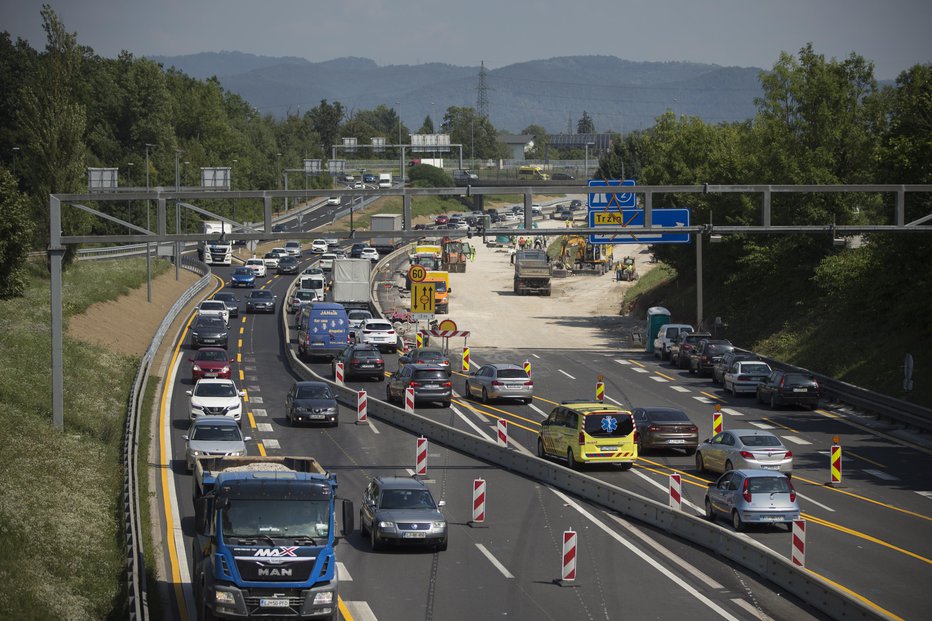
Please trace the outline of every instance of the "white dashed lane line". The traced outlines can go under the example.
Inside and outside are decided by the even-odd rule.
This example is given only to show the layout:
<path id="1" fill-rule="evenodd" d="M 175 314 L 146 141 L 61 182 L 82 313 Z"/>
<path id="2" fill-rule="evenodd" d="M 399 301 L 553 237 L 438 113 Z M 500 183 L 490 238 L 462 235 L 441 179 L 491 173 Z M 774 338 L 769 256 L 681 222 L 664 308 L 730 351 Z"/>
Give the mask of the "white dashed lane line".
<path id="1" fill-rule="evenodd" d="M 785 440 L 789 441 L 795 444 L 800 445 L 811 445 L 811 442 L 796 436 L 789 435 L 781 437 Z"/>
<path id="2" fill-rule="evenodd" d="M 273 432 L 272 424 L 268 423 L 257 423 L 256 428 L 258 432 L 268 433 Z"/>
<path id="3" fill-rule="evenodd" d="M 615 362 L 622 365 L 631 365 L 631 363 L 629 360 L 621 359 L 615 359 Z"/>
<path id="4" fill-rule="evenodd" d="M 669 380 L 663 377 L 657 376 L 651 376 L 651 380 L 661 383 L 665 383 L 669 382 Z"/>
<path id="5" fill-rule="evenodd" d="M 873 469 L 863 469 L 863 472 L 867 473 L 873 476 L 882 480 L 889 481 L 896 481 L 900 479 L 895 476 L 879 470 Z"/>
<path id="6" fill-rule="evenodd" d="M 721 408 L 721 411 L 726 414 L 733 416 L 743 416 L 743 413 L 740 412 L 732 408 Z"/>
<path id="7" fill-rule="evenodd" d="M 558 369 L 558 371 L 566 376 L 571 379 L 573 380 L 577 379 L 575 377 L 566 372 L 561 369 Z"/>
<path id="8" fill-rule="evenodd" d="M 710 404 L 714 402 L 713 400 L 707 397 L 703 396 L 693 396 L 693 398 L 701 403 L 706 404 Z"/>
<path id="9" fill-rule="evenodd" d="M 775 427 L 766 423 L 755 422 L 751 421 L 749 424 L 763 430 L 770 430 L 775 429 Z"/>
<path id="10" fill-rule="evenodd" d="M 254 417 L 267 417 L 267 410 L 263 408 L 254 408 L 250 411 L 252 411 Z"/>
<path id="11" fill-rule="evenodd" d="M 641 367 L 632 367 L 632 368 L 635 372 L 645 374 L 650 372 L 649 370 Z"/>
<path id="12" fill-rule="evenodd" d="M 916 491 L 916 493 L 929 499 L 932 499 L 932 491 Z"/>
<path id="13" fill-rule="evenodd" d="M 476 546 L 479 550 L 505 578 L 510 579 L 514 577 L 502 563 L 482 544 L 477 543 Z"/>
<path id="14" fill-rule="evenodd" d="M 682 393 L 689 393 L 691 389 L 682 386 L 676 385 L 672 385 L 671 388 L 676 391 Z"/>

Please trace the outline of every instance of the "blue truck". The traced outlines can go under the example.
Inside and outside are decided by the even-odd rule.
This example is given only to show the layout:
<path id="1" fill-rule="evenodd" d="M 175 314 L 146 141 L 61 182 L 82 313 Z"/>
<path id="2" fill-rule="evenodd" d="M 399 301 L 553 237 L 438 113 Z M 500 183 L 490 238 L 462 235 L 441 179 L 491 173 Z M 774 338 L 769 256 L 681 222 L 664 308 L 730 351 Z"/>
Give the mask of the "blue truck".
<path id="1" fill-rule="evenodd" d="M 191 578 L 199 620 L 216 619 L 286 618 L 339 620 L 338 583 L 334 548 L 335 508 L 337 501 L 342 503 L 342 533 L 345 537 L 354 530 L 354 503 L 336 497 L 337 477 L 326 472 L 313 457 L 245 456 L 241 457 L 198 457 L 194 479 L 195 536 L 193 544 Z"/>

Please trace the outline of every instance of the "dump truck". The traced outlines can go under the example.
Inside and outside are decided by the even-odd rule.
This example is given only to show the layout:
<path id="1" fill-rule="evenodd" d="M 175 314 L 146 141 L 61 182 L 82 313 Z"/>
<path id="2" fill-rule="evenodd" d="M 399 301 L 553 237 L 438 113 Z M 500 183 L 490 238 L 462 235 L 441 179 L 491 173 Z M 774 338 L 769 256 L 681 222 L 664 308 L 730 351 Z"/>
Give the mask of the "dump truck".
<path id="1" fill-rule="evenodd" d="M 441 269 L 450 272 L 462 273 L 466 271 L 466 265 L 467 259 L 470 254 L 470 244 L 467 242 L 455 240 L 448 237 L 444 237 L 441 243 L 442 252 L 441 259 Z"/>
<path id="2" fill-rule="evenodd" d="M 333 280 L 327 296 L 327 301 L 343 305 L 346 310 L 355 308 L 368 309 L 370 300 L 370 275 L 372 263 L 369 259 L 342 258 L 333 260 Z"/>
<path id="3" fill-rule="evenodd" d="M 545 296 L 551 296 L 551 268 L 548 256 L 545 251 L 538 249 L 531 250 L 520 250 L 515 253 L 514 291 L 516 295 L 535 294 Z"/>
<path id="4" fill-rule="evenodd" d="M 195 536 L 192 545 L 193 566 L 191 580 L 199 619 L 218 618 L 240 619 L 264 617 L 338 620 L 338 581 L 334 544 L 336 501 L 342 502 L 342 533 L 347 536 L 354 530 L 354 503 L 336 497 L 337 479 L 311 457 L 265 456 L 223 457 L 197 457 L 194 475 Z"/>

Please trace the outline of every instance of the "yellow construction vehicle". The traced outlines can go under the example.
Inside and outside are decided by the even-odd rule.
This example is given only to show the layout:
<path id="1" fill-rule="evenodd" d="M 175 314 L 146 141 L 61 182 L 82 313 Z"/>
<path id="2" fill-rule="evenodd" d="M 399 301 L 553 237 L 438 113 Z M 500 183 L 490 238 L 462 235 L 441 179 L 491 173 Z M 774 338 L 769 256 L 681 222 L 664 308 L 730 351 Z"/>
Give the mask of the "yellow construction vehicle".
<path id="1" fill-rule="evenodd" d="M 585 236 L 577 235 L 561 236 L 562 249 L 560 257 L 562 262 L 572 267 L 575 272 L 601 274 L 611 270 L 613 263 L 612 253 L 613 249 L 613 244 L 591 244 Z"/>

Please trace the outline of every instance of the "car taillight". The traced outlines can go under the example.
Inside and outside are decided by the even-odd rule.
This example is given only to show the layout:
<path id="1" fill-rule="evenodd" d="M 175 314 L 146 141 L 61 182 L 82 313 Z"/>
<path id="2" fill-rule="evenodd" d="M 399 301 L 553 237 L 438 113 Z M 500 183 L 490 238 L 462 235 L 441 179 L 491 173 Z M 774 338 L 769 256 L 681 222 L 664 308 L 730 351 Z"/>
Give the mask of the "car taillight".
<path id="1" fill-rule="evenodd" d="M 792 451 L 786 451 L 784 458 L 785 459 L 791 459 L 793 456 Z"/>
<path id="2" fill-rule="evenodd" d="M 452 387 L 452 382 L 450 381 L 445 381 L 447 382 L 442 382 L 441 385 L 443 387 Z"/>
<path id="3" fill-rule="evenodd" d="M 384 364 L 384 363 L 383 359 L 374 359 L 371 361 L 375 364 Z"/>
<path id="4" fill-rule="evenodd" d="M 784 387 L 785 381 L 785 377 L 786 376 L 782 377 L 779 385 L 781 388 Z"/>
<path id="5" fill-rule="evenodd" d="M 506 385 L 502 382 L 498 380 L 493 380 L 491 383 L 492 386 L 502 386 Z"/>
<path id="6" fill-rule="evenodd" d="M 744 375 L 739 375 L 737 378 L 738 381 L 748 381 L 749 379 L 749 377 Z"/>
<path id="7" fill-rule="evenodd" d="M 633 441 L 636 445 L 639 439 L 639 434 L 637 429 L 635 426 L 633 433 Z"/>
<path id="8" fill-rule="evenodd" d="M 349 333 L 347 333 L 347 336 L 346 341 L 348 344 L 352 343 L 352 339 Z"/>
<path id="9" fill-rule="evenodd" d="M 693 433 L 698 433 L 698 427 L 694 425 L 689 427 L 689 431 Z"/>
<path id="10" fill-rule="evenodd" d="M 792 483 L 790 479 L 788 482 L 790 490 L 790 499 L 791 503 L 796 501 L 796 493 Z"/>
<path id="11" fill-rule="evenodd" d="M 533 385 L 534 385 L 532 380 L 529 380 L 525 382 L 524 383 L 525 386 L 533 387 Z"/>
<path id="12" fill-rule="evenodd" d="M 388 329 L 387 334 L 392 335 L 396 334 L 394 330 L 389 330 Z"/>
<path id="13" fill-rule="evenodd" d="M 580 431 L 578 435 L 578 444 L 583 446 L 586 442 L 585 441 L 585 433 L 581 431 Z"/>
<path id="14" fill-rule="evenodd" d="M 743 487 L 743 497 L 746 502 L 750 503 L 752 500 L 752 496 L 749 490 L 749 480 L 744 478 Z"/>
<path id="15" fill-rule="evenodd" d="M 755 457 L 753 453 L 746 451 L 740 451 L 740 455 L 746 459 L 754 459 Z"/>

